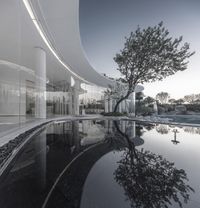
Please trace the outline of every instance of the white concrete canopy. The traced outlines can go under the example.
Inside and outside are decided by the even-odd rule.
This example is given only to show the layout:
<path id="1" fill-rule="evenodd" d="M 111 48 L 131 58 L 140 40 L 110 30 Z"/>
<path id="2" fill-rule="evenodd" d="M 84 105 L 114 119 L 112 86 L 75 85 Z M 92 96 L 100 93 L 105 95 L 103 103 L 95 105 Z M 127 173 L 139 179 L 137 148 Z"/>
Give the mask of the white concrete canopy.
<path id="1" fill-rule="evenodd" d="M 79 28 L 79 0 L 37 0 L 39 1 L 31 0 L 2 0 L 1 3 L 0 25 L 1 23 L 0 43 L 1 47 L 0 54 L 0 60 L 23 66 L 34 71 L 34 62 L 33 58 L 34 54 L 34 47 L 42 47 L 46 52 L 46 58 L 47 78 L 52 83 L 56 83 L 65 80 L 70 79 L 70 75 L 83 81 L 91 83 L 99 86 L 106 87 L 113 82 L 100 74 L 91 66 L 86 57 L 82 47 Z M 48 45 L 52 47 L 52 50 L 49 49 Z M 44 38 L 47 40 L 45 44 Z"/>

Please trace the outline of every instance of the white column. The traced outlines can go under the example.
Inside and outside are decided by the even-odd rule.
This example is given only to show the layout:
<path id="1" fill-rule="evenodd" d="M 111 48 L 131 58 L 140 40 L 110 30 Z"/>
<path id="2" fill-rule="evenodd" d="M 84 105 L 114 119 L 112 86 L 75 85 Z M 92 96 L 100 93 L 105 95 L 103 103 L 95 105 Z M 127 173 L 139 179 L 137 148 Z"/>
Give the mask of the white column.
<path id="1" fill-rule="evenodd" d="M 109 106 L 108 100 L 108 96 L 105 95 L 104 98 L 104 102 L 105 110 L 104 108 L 106 114 L 107 112 L 108 114 L 108 104 Z"/>
<path id="2" fill-rule="evenodd" d="M 35 73 L 36 79 L 35 77 L 36 94 L 35 113 L 35 117 L 38 118 L 46 118 L 46 52 L 41 48 L 37 47 L 36 49 L 35 47 Z"/>
<path id="3" fill-rule="evenodd" d="M 69 95 L 68 109 L 68 114 L 71 115 L 72 115 L 72 111 L 73 113 L 72 108 L 72 92 L 70 92 Z"/>
<path id="4" fill-rule="evenodd" d="M 120 113 L 122 113 L 122 103 L 121 101 L 118 107 L 119 114 Z"/>
<path id="5" fill-rule="evenodd" d="M 79 115 L 79 96 L 80 82 L 77 78 L 75 81 L 74 90 L 74 113 L 75 115 Z"/>
<path id="6" fill-rule="evenodd" d="M 112 104 L 112 99 L 110 99 L 109 102 L 109 112 L 112 112 L 113 111 Z"/>
<path id="7" fill-rule="evenodd" d="M 124 99 L 121 103 L 121 106 L 122 112 L 126 112 L 126 108 L 125 101 Z"/>
<path id="8" fill-rule="evenodd" d="M 121 131 L 124 133 L 126 133 L 126 122 L 127 121 L 123 120 L 121 122 Z"/>
<path id="9" fill-rule="evenodd" d="M 158 108 L 156 100 L 153 105 L 153 107 L 155 115 L 158 115 Z"/>
<path id="10" fill-rule="evenodd" d="M 131 116 L 135 116 L 135 92 L 132 92 L 131 97 L 130 110 L 130 114 Z"/>

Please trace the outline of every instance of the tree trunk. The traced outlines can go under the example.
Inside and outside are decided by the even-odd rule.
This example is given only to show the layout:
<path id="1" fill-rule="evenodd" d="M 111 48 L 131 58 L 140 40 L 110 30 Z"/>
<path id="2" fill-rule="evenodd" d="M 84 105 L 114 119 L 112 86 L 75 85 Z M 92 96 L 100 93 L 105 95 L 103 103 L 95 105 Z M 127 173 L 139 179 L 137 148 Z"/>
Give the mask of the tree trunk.
<path id="1" fill-rule="evenodd" d="M 133 155 L 134 153 L 134 157 L 138 160 L 137 161 L 139 160 L 138 155 L 137 155 L 135 146 L 134 142 L 131 141 L 129 137 L 126 133 L 121 131 L 118 125 L 117 121 L 114 120 L 113 122 L 116 129 L 126 140 L 128 145 L 129 150 L 131 151 L 132 158 L 133 160 Z"/>
<path id="2" fill-rule="evenodd" d="M 132 92 L 127 92 L 127 94 L 123 97 L 120 98 L 117 102 L 114 108 L 114 111 L 112 112 L 117 112 L 117 109 L 120 103 L 124 100 L 128 98 L 131 93 Z"/>

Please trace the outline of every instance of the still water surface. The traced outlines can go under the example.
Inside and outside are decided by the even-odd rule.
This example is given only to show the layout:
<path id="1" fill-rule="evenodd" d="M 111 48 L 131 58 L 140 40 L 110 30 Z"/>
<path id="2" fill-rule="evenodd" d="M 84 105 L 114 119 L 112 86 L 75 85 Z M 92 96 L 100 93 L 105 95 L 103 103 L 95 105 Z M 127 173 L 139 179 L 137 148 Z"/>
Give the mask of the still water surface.
<path id="1" fill-rule="evenodd" d="M 0 207 L 5 208 L 35 208 L 39 207 L 78 208 L 150 208 L 175 207 L 196 208 L 200 207 L 200 182 L 199 178 L 200 168 L 200 128 L 192 127 L 179 127 L 159 124 L 155 125 L 144 125 L 130 121 L 124 121 L 118 122 L 114 121 L 88 120 L 77 120 L 54 124 L 50 126 L 38 136 L 35 136 L 29 144 L 25 147 L 23 152 L 19 154 L 15 162 L 5 178 L 0 183 Z"/>

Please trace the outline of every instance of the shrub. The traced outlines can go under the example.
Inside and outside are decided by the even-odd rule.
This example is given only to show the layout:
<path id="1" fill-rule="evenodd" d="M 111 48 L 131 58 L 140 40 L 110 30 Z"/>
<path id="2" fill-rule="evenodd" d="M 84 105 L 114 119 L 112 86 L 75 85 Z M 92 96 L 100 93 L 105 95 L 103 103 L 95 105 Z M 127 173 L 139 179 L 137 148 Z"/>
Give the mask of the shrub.
<path id="1" fill-rule="evenodd" d="M 136 105 L 136 113 L 137 115 L 148 116 L 152 115 L 154 112 L 153 108 L 151 107 L 146 106 L 142 105 L 138 105 L 137 107 Z"/>
<path id="2" fill-rule="evenodd" d="M 185 105 L 188 111 L 200 112 L 200 105 L 198 104 L 187 104 Z"/>

